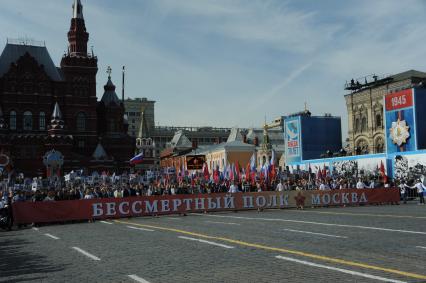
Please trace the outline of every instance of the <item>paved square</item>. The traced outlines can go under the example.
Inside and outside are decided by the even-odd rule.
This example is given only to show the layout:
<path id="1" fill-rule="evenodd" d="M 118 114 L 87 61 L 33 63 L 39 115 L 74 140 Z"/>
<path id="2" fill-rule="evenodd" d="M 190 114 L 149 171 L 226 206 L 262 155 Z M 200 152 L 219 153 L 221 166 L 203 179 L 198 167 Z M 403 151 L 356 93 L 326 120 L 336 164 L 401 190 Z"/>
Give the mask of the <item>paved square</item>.
<path id="1" fill-rule="evenodd" d="M 191 214 L 187 216 L 172 216 L 136 218 L 73 224 L 45 226 L 0 233 L 0 282 L 21 282 L 25 281 L 48 282 L 273 282 L 426 282 L 426 207 L 413 204 L 405 205 L 310 209 L 304 210 L 267 210 L 263 212 L 251 211 L 208 214 Z"/>

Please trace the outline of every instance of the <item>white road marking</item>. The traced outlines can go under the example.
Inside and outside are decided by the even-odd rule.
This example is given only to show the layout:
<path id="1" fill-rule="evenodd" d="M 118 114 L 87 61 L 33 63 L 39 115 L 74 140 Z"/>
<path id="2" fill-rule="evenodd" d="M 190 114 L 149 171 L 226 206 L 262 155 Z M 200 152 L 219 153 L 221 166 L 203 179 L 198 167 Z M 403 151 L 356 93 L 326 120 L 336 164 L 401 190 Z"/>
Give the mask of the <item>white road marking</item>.
<path id="1" fill-rule="evenodd" d="M 426 247 L 422 246 L 416 246 L 416 248 L 426 249 Z"/>
<path id="2" fill-rule="evenodd" d="M 100 258 L 89 253 L 85 251 L 80 248 L 76 247 L 72 247 L 72 249 L 73 249 L 92 259 L 98 261 L 102 260 Z"/>
<path id="3" fill-rule="evenodd" d="M 173 220 L 182 220 L 182 218 L 176 217 L 164 217 L 164 219 Z"/>
<path id="4" fill-rule="evenodd" d="M 48 233 L 45 233 L 44 235 L 53 239 L 57 240 L 61 239 L 60 238 Z"/>
<path id="5" fill-rule="evenodd" d="M 189 240 L 196 241 L 203 243 L 204 243 L 221 247 L 229 249 L 233 249 L 235 247 L 231 246 L 222 244 L 205 240 L 201 239 L 193 238 L 182 236 L 178 236 L 178 238 Z"/>
<path id="6" fill-rule="evenodd" d="M 150 282 L 138 276 L 133 274 L 134 275 L 129 275 L 127 276 L 137 282 L 142 283 L 148 283 Z"/>
<path id="7" fill-rule="evenodd" d="M 39 231 L 39 228 L 35 227 L 33 227 L 32 230 L 37 231 Z"/>
<path id="8" fill-rule="evenodd" d="M 340 238 L 349 238 L 346 236 L 340 236 L 336 235 L 328 234 L 313 232 L 297 230 L 289 229 L 283 229 L 283 230 L 291 232 L 302 233 L 316 235 L 329 237 Z"/>
<path id="9" fill-rule="evenodd" d="M 113 223 L 112 222 L 104 221 L 98 221 L 104 224 L 108 224 L 112 225 Z"/>
<path id="10" fill-rule="evenodd" d="M 127 226 L 128 228 L 138 230 L 145 231 L 154 232 L 155 230 L 143 228 L 131 226 Z"/>
<path id="11" fill-rule="evenodd" d="M 288 222 L 295 223 L 300 223 L 318 225 L 339 227 L 354 228 L 372 230 L 384 231 L 391 232 L 395 232 L 413 234 L 419 234 L 426 235 L 426 232 L 407 230 L 397 229 L 383 228 L 367 226 L 352 225 L 342 224 L 338 224 L 319 222 L 306 221 L 298 220 L 294 220 L 274 218 L 262 218 L 250 217 L 234 216 L 214 215 L 210 215 L 198 214 L 198 215 L 210 217 L 228 218 L 237 219 L 253 220 L 272 221 Z"/>
<path id="12" fill-rule="evenodd" d="M 289 212 L 304 213 L 324 214 L 337 215 L 341 215 L 358 216 L 362 216 L 381 217 L 400 218 L 407 218 L 422 219 L 426 219 L 426 217 L 421 216 L 409 215 L 397 215 L 381 214 L 361 213 L 340 212 L 332 212 L 320 211 L 300 210 L 289 210 Z"/>
<path id="13" fill-rule="evenodd" d="M 234 225 L 240 225 L 242 224 L 227 222 L 221 222 L 209 221 L 205 221 L 206 223 L 219 224 Z"/>
<path id="14" fill-rule="evenodd" d="M 281 259 L 284 260 L 298 263 L 314 267 L 322 268 L 326 269 L 340 272 L 348 274 L 362 277 L 376 280 L 385 282 L 400 283 L 407 283 L 404 281 L 396 280 L 382 277 L 369 274 L 350 270 L 346 269 L 338 268 L 326 265 L 318 264 L 312 262 L 300 260 L 293 258 L 281 256 L 276 256 L 277 259 Z"/>

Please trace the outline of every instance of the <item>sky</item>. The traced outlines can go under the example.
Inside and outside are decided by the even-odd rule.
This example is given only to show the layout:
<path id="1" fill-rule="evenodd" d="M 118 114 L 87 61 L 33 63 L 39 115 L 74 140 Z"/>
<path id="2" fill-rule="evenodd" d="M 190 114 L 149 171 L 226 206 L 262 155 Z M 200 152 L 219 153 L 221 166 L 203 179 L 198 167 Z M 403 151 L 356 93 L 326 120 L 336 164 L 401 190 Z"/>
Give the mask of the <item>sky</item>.
<path id="1" fill-rule="evenodd" d="M 342 134 L 347 136 L 347 115 L 344 84 L 351 79 L 373 74 L 395 74 L 411 69 L 426 71 L 426 40 L 425 1 L 376 0 L 318 1 L 297 0 L 291 1 L 271 0 L 82 0 L 84 16 L 90 37 L 89 45 L 98 57 L 97 96 L 101 98 L 107 78 L 106 70 L 109 65 L 113 70 L 112 77 L 119 90 L 121 86 L 121 66 L 126 65 L 126 97 L 145 97 L 156 101 L 155 112 L 156 124 L 171 126 L 262 127 L 264 121 L 303 110 L 305 102 L 314 116 L 329 113 L 342 117 Z M 0 0 L 0 45 L 5 45 L 8 38 L 28 38 L 44 41 L 56 66 L 67 48 L 66 34 L 69 29 L 73 0 Z"/>

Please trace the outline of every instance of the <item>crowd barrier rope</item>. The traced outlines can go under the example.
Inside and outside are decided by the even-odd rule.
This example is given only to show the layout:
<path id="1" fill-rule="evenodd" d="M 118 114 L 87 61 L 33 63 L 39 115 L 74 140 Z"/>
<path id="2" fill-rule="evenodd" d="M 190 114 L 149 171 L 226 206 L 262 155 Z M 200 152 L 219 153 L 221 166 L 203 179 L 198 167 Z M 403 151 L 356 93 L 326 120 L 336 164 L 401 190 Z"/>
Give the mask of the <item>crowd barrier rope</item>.
<path id="1" fill-rule="evenodd" d="M 121 198 L 113 198 L 81 200 L 38 202 L 18 202 L 13 204 L 14 223 L 18 224 L 39 223 L 48 223 L 78 220 L 109 219 L 129 217 L 187 213 L 196 212 L 210 212 L 276 208 L 316 207 L 365 205 L 381 203 L 396 203 L 400 201 L 399 190 L 394 188 L 387 188 L 383 189 L 362 189 L 295 191 L 286 191 L 280 192 L 272 191 L 253 193 L 228 193 L 152 196 L 144 196 Z"/>

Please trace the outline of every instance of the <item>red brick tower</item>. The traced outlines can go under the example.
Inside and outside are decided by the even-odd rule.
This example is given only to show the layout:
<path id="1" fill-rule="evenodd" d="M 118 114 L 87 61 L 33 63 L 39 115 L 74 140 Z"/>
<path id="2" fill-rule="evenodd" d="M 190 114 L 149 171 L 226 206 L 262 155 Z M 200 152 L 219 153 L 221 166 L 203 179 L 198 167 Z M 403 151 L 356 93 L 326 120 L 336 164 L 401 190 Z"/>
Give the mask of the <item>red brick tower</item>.
<path id="1" fill-rule="evenodd" d="M 73 14 L 70 29 L 68 33 L 68 40 L 69 44 L 68 53 L 64 55 L 61 61 L 61 66 L 62 72 L 68 85 L 66 94 L 64 100 L 64 105 L 78 105 L 78 107 L 68 107 L 63 110 L 63 118 L 70 131 L 74 138 L 74 145 L 81 154 L 88 155 L 92 153 L 97 144 L 97 117 L 96 108 L 97 104 L 96 91 L 97 58 L 91 51 L 90 55 L 87 51 L 87 46 L 90 34 L 86 31 L 85 20 L 83 16 L 83 6 L 80 0 L 74 0 L 73 9 Z"/>

